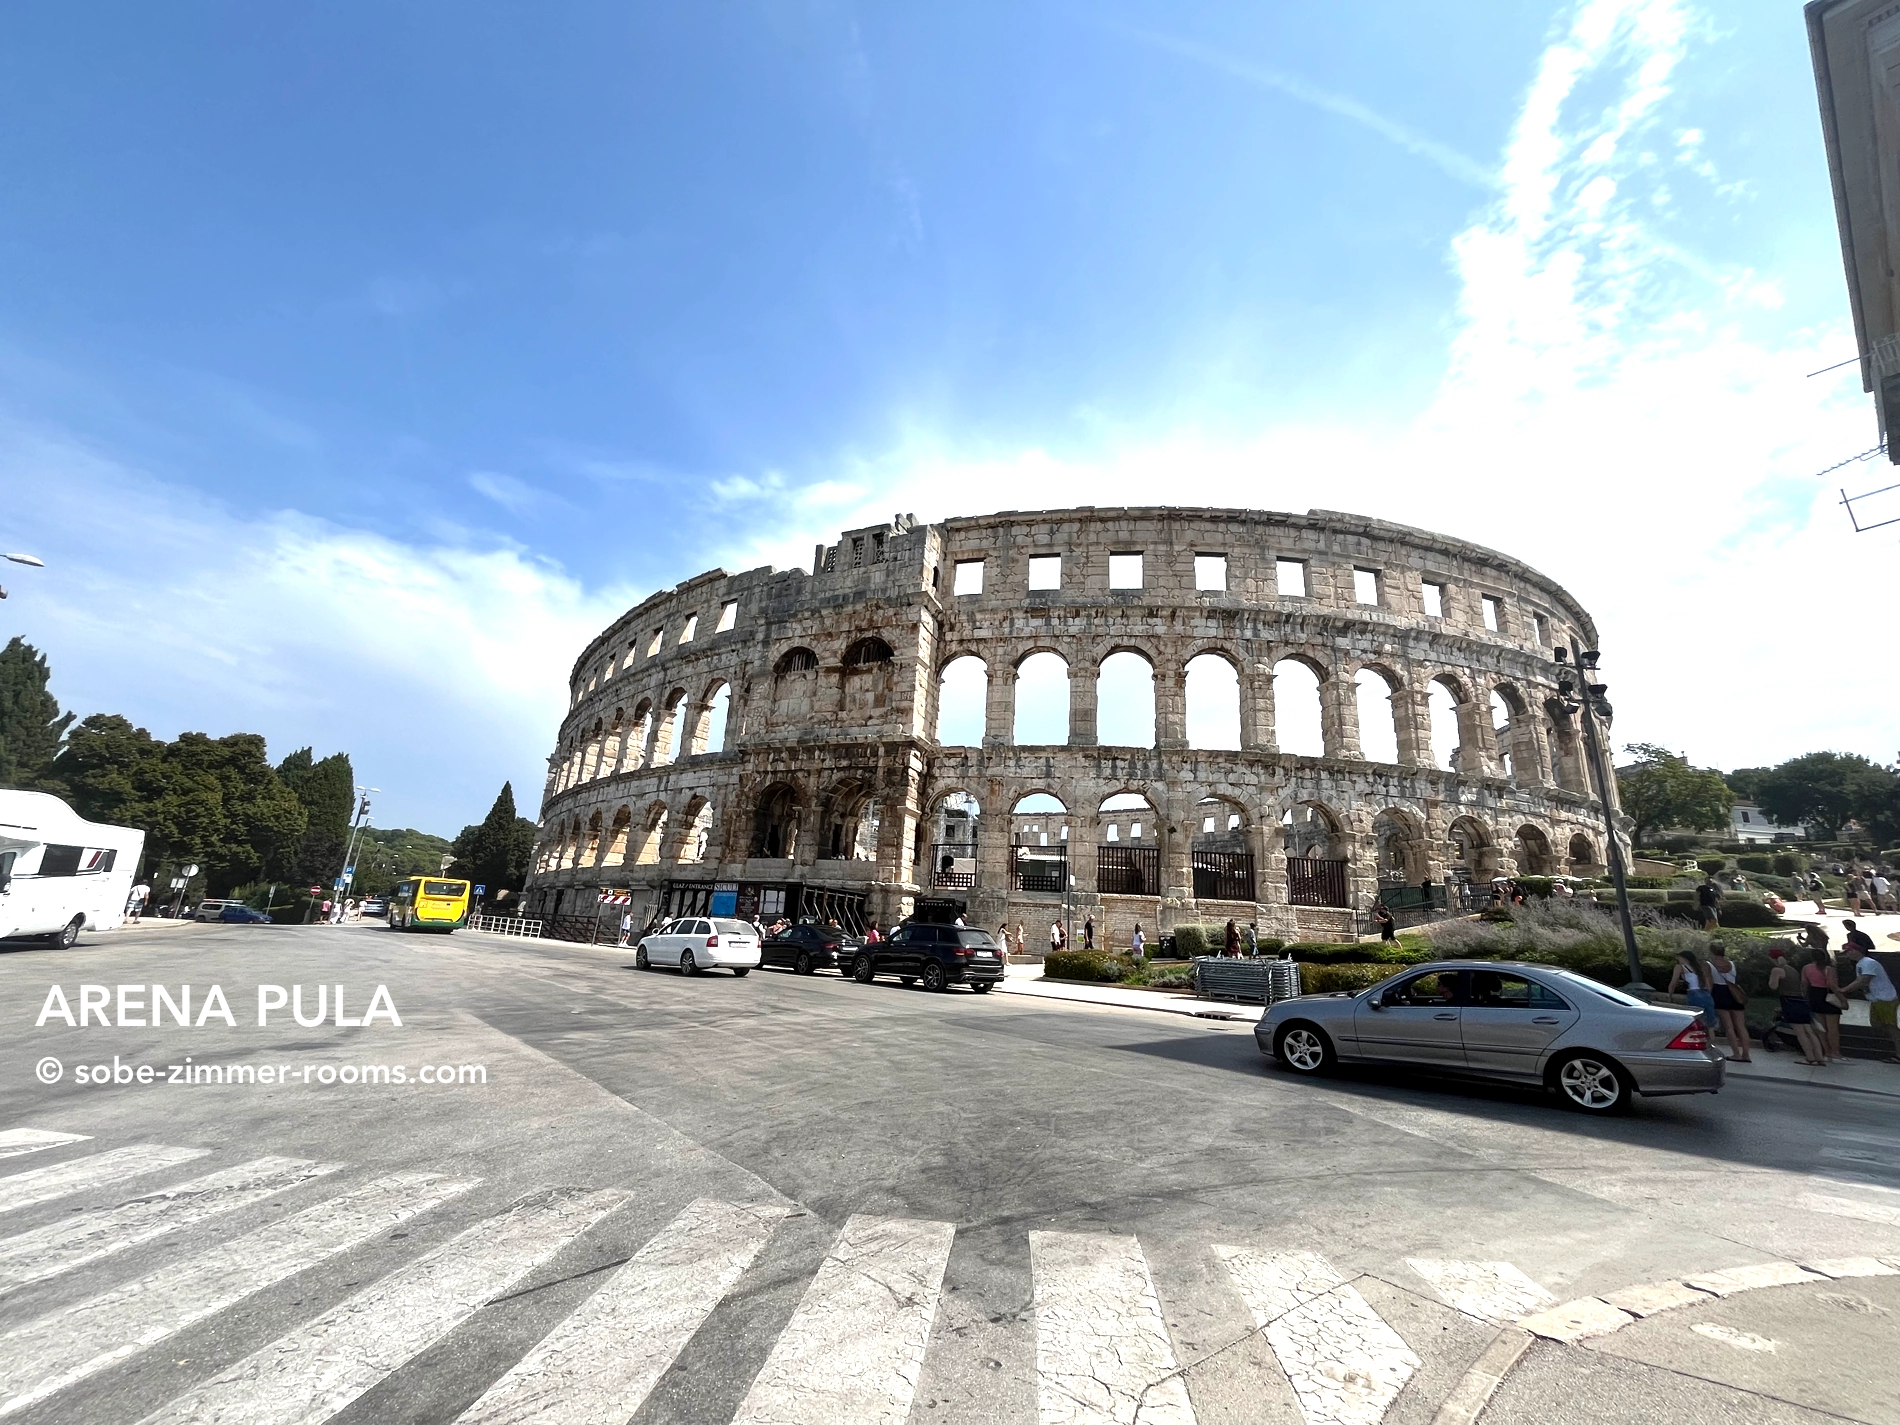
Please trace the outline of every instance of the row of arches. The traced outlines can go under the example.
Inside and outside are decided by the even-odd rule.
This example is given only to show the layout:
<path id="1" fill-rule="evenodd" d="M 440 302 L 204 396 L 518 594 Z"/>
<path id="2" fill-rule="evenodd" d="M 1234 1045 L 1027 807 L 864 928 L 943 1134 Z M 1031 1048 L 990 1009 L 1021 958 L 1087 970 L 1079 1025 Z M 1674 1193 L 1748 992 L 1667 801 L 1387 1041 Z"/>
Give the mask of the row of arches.
<path id="1" fill-rule="evenodd" d="M 694 795 L 685 802 L 677 819 L 664 799 L 651 802 L 637 820 L 631 807 L 623 804 L 608 817 L 599 809 L 585 817 L 577 816 L 566 819 L 544 840 L 536 859 L 536 871 L 544 873 L 577 867 L 611 867 L 701 863 L 707 856 L 714 827 L 714 808 L 704 795 Z"/>
<path id="2" fill-rule="evenodd" d="M 1112 651 L 1089 674 L 1052 649 L 1036 649 L 1019 658 L 994 688 L 986 662 L 973 652 L 954 655 L 939 670 L 934 736 L 942 746 L 1027 745 L 1185 746 L 1190 749 L 1225 750 L 1260 747 L 1294 755 L 1359 757 L 1371 761 L 1513 777 L 1525 783 L 1591 790 L 1574 722 L 1557 699 L 1528 697 L 1510 680 L 1485 688 L 1449 671 L 1432 673 L 1420 693 L 1399 671 L 1379 662 L 1335 670 L 1306 655 L 1292 654 L 1249 675 L 1239 657 L 1223 649 L 1208 649 L 1187 660 L 1177 678 L 1161 676 L 1145 651 L 1129 648 Z"/>
<path id="3" fill-rule="evenodd" d="M 677 687 L 658 701 L 643 698 L 628 714 L 624 708 L 615 708 L 610 718 L 596 718 L 591 727 L 577 730 L 553 760 L 547 795 L 555 795 L 583 782 L 641 768 L 665 766 L 682 758 L 720 752 L 725 747 L 732 695 L 730 685 L 721 680 L 712 684 L 698 701 L 691 700 L 686 689 Z"/>

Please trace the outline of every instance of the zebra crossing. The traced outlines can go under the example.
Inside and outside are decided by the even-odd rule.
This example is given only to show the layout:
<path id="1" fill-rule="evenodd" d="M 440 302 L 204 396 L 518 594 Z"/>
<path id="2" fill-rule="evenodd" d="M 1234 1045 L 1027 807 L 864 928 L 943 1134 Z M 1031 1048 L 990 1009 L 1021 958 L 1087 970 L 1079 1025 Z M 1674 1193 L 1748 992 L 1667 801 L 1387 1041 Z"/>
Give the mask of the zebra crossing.
<path id="1" fill-rule="evenodd" d="M 341 1254 L 473 1192 L 480 1179 L 428 1172 L 392 1172 L 351 1187 L 344 1164 L 265 1156 L 0 1238 L 0 1303 L 12 1292 L 190 1230 L 210 1236 L 230 1213 L 315 1184 L 321 1201 L 197 1249 L 184 1265 L 154 1270 L 0 1332 L 0 1418 L 52 1400 L 74 1386 Z M 145 1425 L 314 1425 L 342 1411 L 582 1240 L 630 1200 L 624 1189 L 555 1186 L 532 1192 L 370 1281 L 349 1297 L 237 1360 L 218 1366 L 145 1417 Z M 463 1425 L 618 1425 L 636 1413 L 695 1336 L 735 1296 L 794 1208 L 702 1198 L 692 1201 L 611 1269 L 457 1417 Z M 732 1425 L 899 1425 L 911 1416 L 958 1231 L 953 1223 L 855 1214 L 835 1233 L 732 1416 Z M 1030 1229 L 1027 1234 L 1034 1341 L 1034 1415 L 1039 1425 L 1196 1425 L 1189 1359 L 1182 1358 L 1144 1244 L 1134 1235 Z M 1307 1425 L 1379 1425 L 1424 1362 L 1341 1269 L 1319 1254 L 1212 1243 L 1202 1249 L 1275 1356 Z M 0 1214 L 185 1166 L 206 1152 L 140 1143 L 0 1178 Z M 1550 1304 L 1552 1294 L 1509 1263 L 1412 1259 L 1409 1289 L 1483 1322 L 1503 1322 Z M 20 1132 L 0 1136 L 0 1154 L 84 1144 L 84 1135 L 46 1135 L 43 1143 Z"/>

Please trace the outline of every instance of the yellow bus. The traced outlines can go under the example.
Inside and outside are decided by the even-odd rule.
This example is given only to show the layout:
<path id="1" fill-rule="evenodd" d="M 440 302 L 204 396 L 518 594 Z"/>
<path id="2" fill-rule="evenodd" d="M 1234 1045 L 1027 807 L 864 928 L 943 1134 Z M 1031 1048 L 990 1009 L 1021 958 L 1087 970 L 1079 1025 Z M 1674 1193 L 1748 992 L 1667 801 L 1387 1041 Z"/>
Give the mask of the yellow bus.
<path id="1" fill-rule="evenodd" d="M 413 877 L 396 886 L 389 897 L 388 924 L 391 930 L 424 930 L 448 933 L 466 923 L 469 908 L 471 883 L 465 880 L 455 880 L 436 877 Z"/>

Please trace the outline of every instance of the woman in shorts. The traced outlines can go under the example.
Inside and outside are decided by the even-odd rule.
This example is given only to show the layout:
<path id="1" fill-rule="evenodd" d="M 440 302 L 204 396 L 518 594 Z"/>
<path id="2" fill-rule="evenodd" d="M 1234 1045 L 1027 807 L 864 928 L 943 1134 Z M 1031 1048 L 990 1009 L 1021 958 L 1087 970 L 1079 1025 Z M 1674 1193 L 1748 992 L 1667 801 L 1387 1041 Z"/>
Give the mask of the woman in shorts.
<path id="1" fill-rule="evenodd" d="M 1727 957 L 1722 940 L 1711 941 L 1708 964 L 1711 980 L 1710 990 L 1723 1033 L 1730 1047 L 1730 1057 L 1737 1062 L 1750 1063 L 1750 1038 L 1746 1018 L 1746 1001 L 1740 985 L 1736 965 Z"/>
<path id="2" fill-rule="evenodd" d="M 1802 971 L 1810 1009 L 1816 1024 L 1826 1061 L 1836 1063 L 1843 1061 L 1840 1036 L 1840 1026 L 1843 1003 L 1839 991 L 1838 977 L 1826 944 L 1825 934 L 1810 927 L 1810 962 Z M 1820 935 L 1820 942 L 1815 944 L 1812 937 Z"/>
<path id="3" fill-rule="evenodd" d="M 1771 958 L 1769 990 L 1778 996 L 1780 1008 L 1779 1021 L 1793 1030 L 1804 1055 L 1804 1062 L 1812 1066 L 1826 1066 L 1825 1051 L 1812 1016 L 1801 971 L 1788 959 L 1784 945 L 1771 943 L 1768 952 Z"/>
<path id="4" fill-rule="evenodd" d="M 1717 1027 L 1714 999 L 1709 989 L 1711 978 L 1707 965 L 1687 950 L 1678 953 L 1668 993 L 1672 1000 L 1679 991 L 1689 1006 L 1697 1010 L 1706 1030 L 1714 1031 Z"/>

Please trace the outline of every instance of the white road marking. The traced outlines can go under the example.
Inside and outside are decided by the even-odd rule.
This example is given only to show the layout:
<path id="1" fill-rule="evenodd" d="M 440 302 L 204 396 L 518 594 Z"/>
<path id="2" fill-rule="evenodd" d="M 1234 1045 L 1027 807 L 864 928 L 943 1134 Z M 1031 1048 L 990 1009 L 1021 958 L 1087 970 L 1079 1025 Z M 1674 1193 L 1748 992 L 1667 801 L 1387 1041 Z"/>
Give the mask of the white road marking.
<path id="1" fill-rule="evenodd" d="M 539 1425 L 586 1425 L 624 1421 L 637 1411 L 657 1381 L 751 1263 L 787 1213 L 777 1206 L 740 1206 L 702 1198 L 690 1205 L 640 1250 L 610 1280 L 571 1313 L 459 1418 L 462 1425 L 503 1425 L 531 1420 Z"/>
<path id="2" fill-rule="evenodd" d="M 953 1224 L 853 1215 L 839 1233 L 734 1418 L 733 1425 L 902 1425 L 909 1413 L 954 1237 Z"/>
<path id="3" fill-rule="evenodd" d="M 1731 1328 L 1721 1324 L 1695 1323 L 1689 1328 L 1694 1332 L 1735 1348 L 1757 1352 L 1774 1352 L 1778 1348 L 1775 1341 Z"/>
<path id="4" fill-rule="evenodd" d="M 1797 1198 L 1796 1207 L 1857 1220 L 1900 1226 L 1900 1208 L 1882 1203 L 1847 1199 L 1824 1194 L 1804 1193 Z"/>
<path id="5" fill-rule="evenodd" d="M 543 1263 L 624 1200 L 627 1194 L 610 1190 L 561 1189 L 479 1223 L 334 1308 L 229 1367 L 146 1418 L 147 1425 L 314 1425 L 339 1411 L 393 1371 L 465 1321 L 491 1299 Z"/>
<path id="6" fill-rule="evenodd" d="M 451 1180 L 429 1173 L 402 1173 L 379 1179 L 357 1190 L 207 1249 L 181 1266 L 157 1272 L 30 1323 L 0 1337 L 0 1416 L 8 1415 L 140 1351 L 274 1283 L 284 1279 L 474 1187 L 478 1180 Z"/>
<path id="7" fill-rule="evenodd" d="M 0 1211 L 14 1210 L 205 1157 L 209 1150 L 173 1148 L 155 1145 L 132 1145 L 63 1163 L 0 1178 Z"/>
<path id="8" fill-rule="evenodd" d="M 1408 1263 L 1448 1305 L 1465 1314 L 1495 1324 L 1505 1324 L 1555 1303 L 1555 1297 L 1509 1262 L 1407 1259 Z"/>
<path id="9" fill-rule="evenodd" d="M 90 1135 L 83 1135 L 36 1129 L 12 1129 L 0 1131 L 0 1159 L 43 1150 L 76 1142 L 89 1141 Z"/>
<path id="10" fill-rule="evenodd" d="M 203 1220 L 253 1203 L 344 1166 L 279 1157 L 266 1157 L 136 1198 L 117 1206 L 85 1212 L 0 1240 L 0 1292 L 59 1274 Z"/>
<path id="11" fill-rule="evenodd" d="M 1146 1262 L 1136 1237 L 1031 1231 L 1030 1240 L 1039 1383 L 1038 1425 L 1125 1425 L 1138 1419 L 1144 1425 L 1192 1425 L 1195 1418 Z"/>
<path id="12" fill-rule="evenodd" d="M 1306 1252 L 1259 1254 L 1240 1247 L 1215 1246 L 1258 1326 L 1263 1330 L 1294 1390 L 1307 1425 L 1376 1425 L 1423 1361 L 1323 1256 Z"/>

